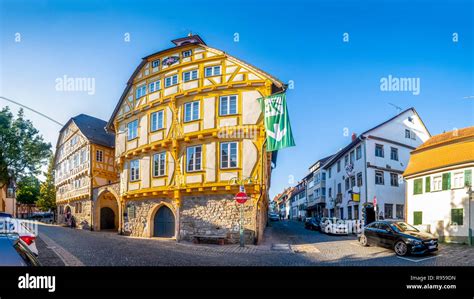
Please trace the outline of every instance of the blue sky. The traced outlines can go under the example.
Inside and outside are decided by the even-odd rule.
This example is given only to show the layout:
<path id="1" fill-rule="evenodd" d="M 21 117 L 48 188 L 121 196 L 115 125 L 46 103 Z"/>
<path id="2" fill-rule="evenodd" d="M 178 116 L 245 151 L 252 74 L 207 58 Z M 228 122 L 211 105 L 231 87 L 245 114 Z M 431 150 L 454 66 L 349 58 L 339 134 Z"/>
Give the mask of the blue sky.
<path id="1" fill-rule="evenodd" d="M 295 88 L 287 92 L 288 105 L 297 147 L 282 150 L 279 154 L 277 167 L 273 172 L 271 196 L 290 184 L 291 176 L 297 181 L 305 175 L 313 162 L 338 150 L 349 142 L 350 136 L 343 136 L 343 128 L 359 133 L 395 115 L 398 111 L 387 103 L 392 103 L 403 108 L 415 107 L 432 134 L 473 125 L 474 109 L 473 85 L 473 6 L 472 1 L 233 1 L 204 1 L 198 6 L 196 1 L 167 2 L 163 1 L 17 1 L 1 0 L 0 23 L 0 95 L 20 101 L 64 123 L 72 116 L 84 113 L 108 120 L 132 72 L 144 56 L 172 46 L 170 40 L 184 36 L 190 31 L 201 36 L 208 44 L 249 62 L 286 82 L 293 80 Z M 93 96 L 83 92 L 59 92 L 55 90 L 55 79 L 64 76 L 73 77 L 93 77 L 96 82 L 96 91 Z M 380 79 L 388 76 L 420 78 L 421 93 L 416 96 L 409 92 L 381 92 Z M 26 112 L 47 140 L 55 144 L 60 127 L 31 113 Z M 349 33 L 349 43 L 343 42 L 343 33 Z M 130 33 L 130 42 L 124 42 L 124 33 Z M 234 43 L 234 33 L 239 33 L 240 41 Z M 16 33 L 21 34 L 21 42 L 15 42 Z M 458 33 L 458 42 L 453 42 L 453 33 Z M 8 104 L 0 99 L 0 107 Z"/>

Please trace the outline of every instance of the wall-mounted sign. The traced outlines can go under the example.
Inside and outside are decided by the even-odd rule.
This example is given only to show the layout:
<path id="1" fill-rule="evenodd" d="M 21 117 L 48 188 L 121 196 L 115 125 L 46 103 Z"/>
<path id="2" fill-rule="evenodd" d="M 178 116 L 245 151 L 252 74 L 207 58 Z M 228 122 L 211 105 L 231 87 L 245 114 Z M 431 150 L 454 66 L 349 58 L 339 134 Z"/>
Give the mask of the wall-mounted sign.
<path id="1" fill-rule="evenodd" d="M 345 167 L 346 173 L 349 177 L 350 177 L 354 175 L 354 165 L 351 163 L 350 163 Z"/>
<path id="2" fill-rule="evenodd" d="M 163 59 L 162 63 L 163 65 L 167 65 L 168 66 L 173 64 L 179 61 L 179 56 L 170 56 L 168 57 L 164 59 Z"/>

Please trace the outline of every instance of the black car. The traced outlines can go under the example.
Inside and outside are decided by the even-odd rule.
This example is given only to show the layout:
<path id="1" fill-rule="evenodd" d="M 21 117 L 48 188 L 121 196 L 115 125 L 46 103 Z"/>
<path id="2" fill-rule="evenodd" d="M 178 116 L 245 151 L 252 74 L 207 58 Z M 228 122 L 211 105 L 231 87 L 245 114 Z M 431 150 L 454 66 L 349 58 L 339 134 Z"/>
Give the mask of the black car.
<path id="1" fill-rule="evenodd" d="M 397 255 L 402 256 L 409 254 L 423 254 L 439 250 L 438 249 L 438 239 L 429 233 L 421 232 L 413 226 L 401 221 L 391 221 L 386 220 L 382 221 L 377 221 L 367 225 L 359 236 L 359 241 L 363 246 L 373 245 L 385 247 L 393 249 Z"/>
<path id="2" fill-rule="evenodd" d="M 5 233 L 0 233 L 0 250 L 1 254 L 0 262 L 0 266 L 40 266 L 40 263 L 34 253 L 30 251 L 27 245 L 21 240 L 17 234 Z"/>
<path id="3" fill-rule="evenodd" d="M 320 231 L 321 229 L 321 224 L 320 226 L 321 221 L 320 218 L 316 217 L 309 217 L 305 219 L 305 229 L 314 230 Z"/>

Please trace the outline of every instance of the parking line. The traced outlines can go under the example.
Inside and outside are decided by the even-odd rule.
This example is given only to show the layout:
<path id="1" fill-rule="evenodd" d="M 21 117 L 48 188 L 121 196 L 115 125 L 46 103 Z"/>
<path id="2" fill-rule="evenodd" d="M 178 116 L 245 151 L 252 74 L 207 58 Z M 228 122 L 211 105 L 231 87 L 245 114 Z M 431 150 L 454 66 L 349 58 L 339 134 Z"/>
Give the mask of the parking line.
<path id="1" fill-rule="evenodd" d="M 406 260 L 417 263 L 423 261 L 431 259 L 437 257 L 441 256 L 439 255 L 435 255 L 437 256 L 433 256 L 421 259 L 409 259 L 411 258 L 397 256 L 397 258 L 399 258 L 405 260 Z"/>

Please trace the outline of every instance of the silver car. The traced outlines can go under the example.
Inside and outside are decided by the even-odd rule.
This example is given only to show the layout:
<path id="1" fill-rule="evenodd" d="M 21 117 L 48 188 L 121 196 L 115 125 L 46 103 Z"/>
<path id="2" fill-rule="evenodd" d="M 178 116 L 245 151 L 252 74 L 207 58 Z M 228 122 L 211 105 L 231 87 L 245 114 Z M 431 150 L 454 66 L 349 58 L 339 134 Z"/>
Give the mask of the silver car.
<path id="1" fill-rule="evenodd" d="M 0 266 L 40 266 L 40 263 L 33 252 L 31 252 L 26 244 L 21 240 L 17 234 L 4 233 L 0 233 Z"/>

